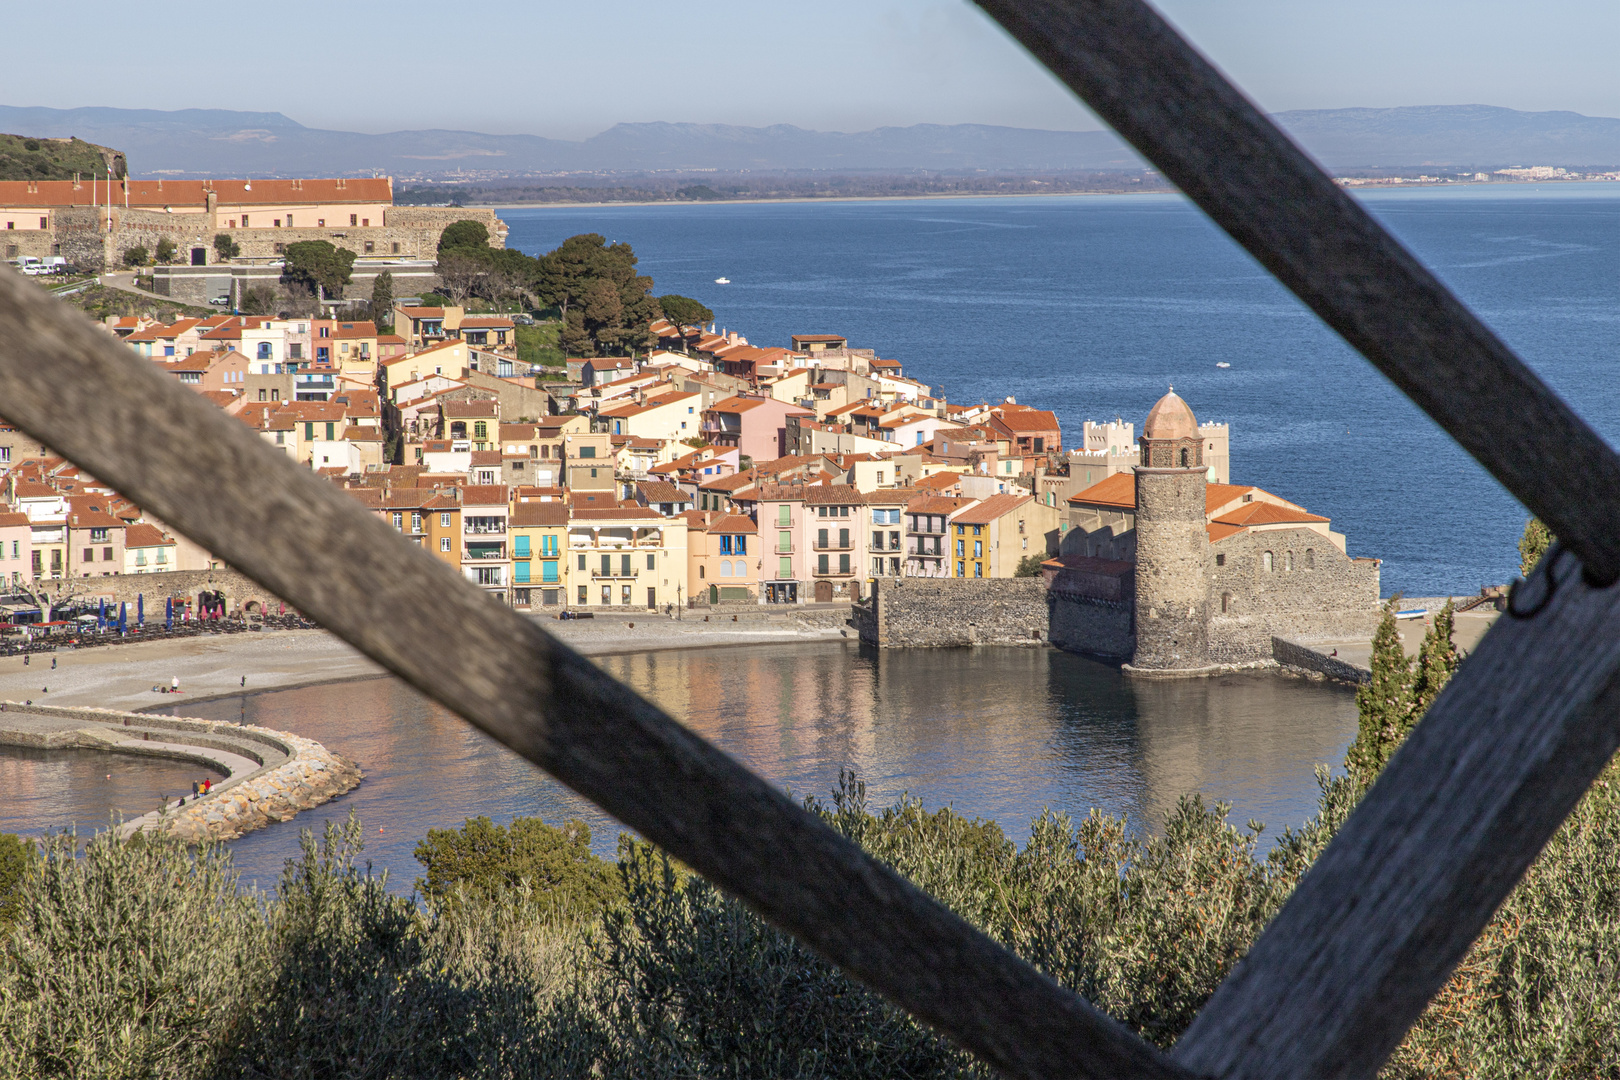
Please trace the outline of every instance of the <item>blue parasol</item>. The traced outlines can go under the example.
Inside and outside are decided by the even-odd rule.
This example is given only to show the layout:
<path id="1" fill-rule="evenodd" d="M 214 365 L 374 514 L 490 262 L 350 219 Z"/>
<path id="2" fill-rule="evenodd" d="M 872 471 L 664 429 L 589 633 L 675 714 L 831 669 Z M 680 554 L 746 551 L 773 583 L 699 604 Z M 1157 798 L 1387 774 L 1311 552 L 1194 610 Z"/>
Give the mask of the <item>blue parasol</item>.
<path id="1" fill-rule="evenodd" d="M 173 596 L 166 598 L 165 626 L 167 630 L 172 630 L 173 626 Z"/>
<path id="2" fill-rule="evenodd" d="M 125 603 L 120 602 L 119 608 L 118 627 L 120 634 L 126 633 L 127 629 L 127 608 Z"/>
<path id="3" fill-rule="evenodd" d="M 100 601 L 100 606 L 97 619 L 98 631 L 103 631 L 106 627 L 106 600 L 103 596 Z"/>
<path id="4" fill-rule="evenodd" d="M 137 625 L 144 628 L 144 594 L 138 594 L 137 601 Z"/>

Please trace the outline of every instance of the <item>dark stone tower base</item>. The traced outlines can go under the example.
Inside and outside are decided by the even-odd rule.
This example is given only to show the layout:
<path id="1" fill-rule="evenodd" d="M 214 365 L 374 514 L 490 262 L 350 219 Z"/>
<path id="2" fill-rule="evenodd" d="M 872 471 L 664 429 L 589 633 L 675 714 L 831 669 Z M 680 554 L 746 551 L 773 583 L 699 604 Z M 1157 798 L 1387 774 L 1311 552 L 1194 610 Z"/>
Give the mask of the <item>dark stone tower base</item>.
<path id="1" fill-rule="evenodd" d="M 1198 674 L 1211 667 L 1208 648 L 1208 575 L 1209 543 L 1206 528 L 1206 472 L 1201 463 L 1191 468 L 1136 468 L 1135 653 L 1128 668 L 1133 674 Z"/>

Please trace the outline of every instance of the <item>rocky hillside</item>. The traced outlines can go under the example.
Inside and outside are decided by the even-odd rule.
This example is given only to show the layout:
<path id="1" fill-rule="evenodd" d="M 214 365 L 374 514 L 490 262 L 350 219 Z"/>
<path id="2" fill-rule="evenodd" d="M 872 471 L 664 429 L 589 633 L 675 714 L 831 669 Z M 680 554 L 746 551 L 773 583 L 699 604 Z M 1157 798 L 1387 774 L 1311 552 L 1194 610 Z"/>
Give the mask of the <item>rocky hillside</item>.
<path id="1" fill-rule="evenodd" d="M 110 167 L 115 178 L 124 177 L 127 168 L 124 153 L 77 138 L 41 138 L 0 133 L 0 180 L 68 180 L 78 173 L 87 176 L 93 172 L 104 177 Z"/>

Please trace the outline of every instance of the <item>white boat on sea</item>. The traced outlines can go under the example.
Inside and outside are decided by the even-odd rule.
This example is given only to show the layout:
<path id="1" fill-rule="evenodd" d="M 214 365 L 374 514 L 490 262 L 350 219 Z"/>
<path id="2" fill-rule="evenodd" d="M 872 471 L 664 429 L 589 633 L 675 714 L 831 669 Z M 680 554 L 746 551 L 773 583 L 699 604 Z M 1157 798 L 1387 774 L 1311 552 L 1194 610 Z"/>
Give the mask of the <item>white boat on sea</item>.
<path id="1" fill-rule="evenodd" d="M 1230 363 L 1226 362 L 1217 362 L 1216 367 L 1222 369 L 1230 368 Z"/>
<path id="2" fill-rule="evenodd" d="M 731 283 L 730 279 L 723 276 L 715 279 L 715 284 L 726 285 Z"/>

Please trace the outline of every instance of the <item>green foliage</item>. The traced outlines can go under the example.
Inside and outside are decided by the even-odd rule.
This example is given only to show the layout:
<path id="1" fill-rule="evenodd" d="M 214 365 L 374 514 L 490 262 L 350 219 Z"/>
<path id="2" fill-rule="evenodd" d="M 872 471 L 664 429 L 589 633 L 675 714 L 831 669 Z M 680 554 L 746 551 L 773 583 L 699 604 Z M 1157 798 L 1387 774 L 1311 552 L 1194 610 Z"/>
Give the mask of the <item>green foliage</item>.
<path id="1" fill-rule="evenodd" d="M 1522 536 L 1518 544 L 1518 550 L 1520 557 L 1520 574 L 1527 578 L 1555 538 L 1548 527 L 1537 518 L 1531 517 L 1527 522 Z"/>
<path id="2" fill-rule="evenodd" d="M 1045 558 L 1044 554 L 1032 554 L 1021 558 L 1016 566 L 1014 577 L 1032 578 L 1041 576 L 1041 566 Z"/>
<path id="3" fill-rule="evenodd" d="M 178 252 L 177 246 L 171 238 L 163 237 L 158 240 L 154 256 L 156 264 L 165 265 L 173 262 Z"/>
<path id="4" fill-rule="evenodd" d="M 277 297 L 275 292 L 267 286 L 249 286 L 242 289 L 238 297 L 239 309 L 243 314 L 254 315 L 271 315 L 277 312 Z"/>
<path id="5" fill-rule="evenodd" d="M 566 356 L 588 357 L 616 355 L 650 347 L 654 340 L 646 327 L 662 313 L 657 300 L 650 295 L 652 279 L 635 274 L 636 258 L 628 243 L 608 244 L 600 234 L 582 234 L 567 239 L 559 247 L 540 259 L 535 287 L 541 302 L 559 307 L 563 324 L 561 343 Z"/>
<path id="6" fill-rule="evenodd" d="M 15 921 L 21 910 L 21 895 L 25 877 L 36 862 L 37 850 L 33 844 L 13 834 L 0 833 L 0 931 Z"/>
<path id="7" fill-rule="evenodd" d="M 381 332 L 391 332 L 393 325 L 394 311 L 393 280 L 390 272 L 385 271 L 375 275 L 370 303 L 371 318 Z"/>
<path id="8" fill-rule="evenodd" d="M 92 175 L 102 184 L 106 182 L 108 162 L 112 162 L 114 179 L 122 178 L 124 174 L 124 158 L 121 153 L 77 138 L 42 138 L 0 133 L 0 180 L 72 180 L 78 173 L 88 189 Z"/>
<path id="9" fill-rule="evenodd" d="M 665 318 L 680 326 L 704 324 L 714 319 L 714 312 L 697 300 L 674 294 L 668 294 L 657 298 L 659 306 Z"/>
<path id="10" fill-rule="evenodd" d="M 1415 658 L 1407 657 L 1398 635 L 1395 616 L 1400 596 L 1388 600 L 1373 640 L 1369 682 L 1358 689 L 1358 735 L 1347 752 L 1346 768 L 1362 790 L 1369 786 L 1454 673 L 1459 662 L 1453 641 L 1454 609 L 1449 599 L 1436 615 Z"/>
<path id="11" fill-rule="evenodd" d="M 217 233 L 213 238 L 212 245 L 219 260 L 223 261 L 239 256 L 241 252 L 240 246 L 230 235 L 223 233 Z"/>
<path id="12" fill-rule="evenodd" d="M 336 247 L 326 240 L 297 241 L 287 245 L 284 254 L 283 279 L 307 287 L 320 298 L 341 296 L 343 287 L 350 283 L 352 267 L 356 257 L 352 250 Z"/>
<path id="13" fill-rule="evenodd" d="M 515 817 L 510 827 L 500 826 L 483 816 L 467 820 L 460 829 L 430 830 L 413 854 L 428 872 L 418 886 L 431 903 L 452 907 L 472 899 L 487 903 L 506 893 L 525 892 L 543 915 L 576 919 L 594 916 L 621 897 L 620 881 L 612 865 L 595 857 L 590 850 L 590 829 L 578 819 L 556 829 L 535 818 Z"/>
<path id="14" fill-rule="evenodd" d="M 150 252 L 142 245 L 135 245 L 124 250 L 121 256 L 122 264 L 127 268 L 135 268 L 147 266 L 151 261 Z"/>
<path id="15" fill-rule="evenodd" d="M 488 249 L 489 234 L 486 226 L 481 222 L 473 220 L 461 220 L 451 224 L 442 231 L 437 248 L 441 254 L 447 251 L 463 249 Z"/>
<path id="16" fill-rule="evenodd" d="M 517 324 L 515 331 L 518 358 L 520 362 L 549 367 L 564 367 L 566 359 L 557 344 L 561 324 L 550 322 L 526 326 Z"/>

